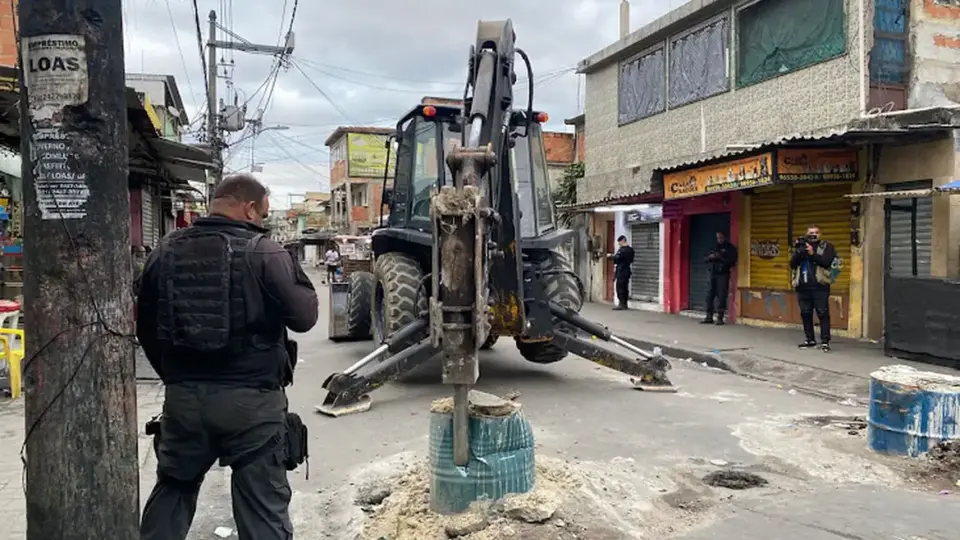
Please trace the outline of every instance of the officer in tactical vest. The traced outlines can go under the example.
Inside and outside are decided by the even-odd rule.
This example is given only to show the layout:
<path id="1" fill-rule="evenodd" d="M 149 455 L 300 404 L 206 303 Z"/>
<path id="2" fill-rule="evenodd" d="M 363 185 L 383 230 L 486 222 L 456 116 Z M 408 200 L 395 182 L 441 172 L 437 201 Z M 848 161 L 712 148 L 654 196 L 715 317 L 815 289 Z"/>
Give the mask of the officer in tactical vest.
<path id="1" fill-rule="evenodd" d="M 137 335 L 144 352 L 165 385 L 165 399 L 156 442 L 158 464 L 156 485 L 145 506 L 141 526 L 141 540 L 185 540 L 195 515 L 200 487 L 206 473 L 219 460 L 220 466 L 230 466 L 234 516 L 240 540 L 288 540 L 294 537 L 288 510 L 291 494 L 286 474 L 307 457 L 290 440 L 307 435 L 295 414 L 289 413 L 284 387 L 291 383 L 296 351 L 289 346 L 286 331 L 307 332 L 318 322 L 318 301 L 314 286 L 285 249 L 267 237 L 261 222 L 268 216 L 268 189 L 250 175 L 240 174 L 226 177 L 216 190 L 208 217 L 198 219 L 192 227 L 169 233 L 146 261 L 138 301 Z"/>

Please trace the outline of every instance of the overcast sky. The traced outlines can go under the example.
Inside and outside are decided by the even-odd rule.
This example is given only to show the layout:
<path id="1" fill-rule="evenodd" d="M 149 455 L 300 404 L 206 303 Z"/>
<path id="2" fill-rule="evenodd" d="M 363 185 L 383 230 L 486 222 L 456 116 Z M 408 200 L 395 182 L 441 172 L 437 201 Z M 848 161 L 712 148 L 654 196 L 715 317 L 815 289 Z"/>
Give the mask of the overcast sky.
<path id="1" fill-rule="evenodd" d="M 551 114 L 550 129 L 566 130 L 562 120 L 582 112 L 583 81 L 573 70 L 577 62 L 618 39 L 618 0 L 300 0 L 293 23 L 296 38 L 293 65 L 281 70 L 263 118 L 265 126 L 287 126 L 286 130 L 265 132 L 256 139 L 254 160 L 264 166 L 260 177 L 271 186 L 274 206 L 287 206 L 290 194 L 328 190 L 329 165 L 325 139 L 339 125 L 391 125 L 425 95 L 456 97 L 462 96 L 468 49 L 474 40 L 477 20 L 513 19 L 519 45 L 532 57 L 536 107 Z M 126 70 L 175 75 L 191 121 L 205 108 L 204 78 L 200 60 L 192 0 L 124 0 Z M 289 27 L 294 0 L 197 0 L 203 37 L 206 42 L 209 12 L 215 9 L 222 24 L 247 41 L 274 46 Z M 270 56 L 222 52 L 224 61 L 233 62 L 232 81 L 220 78 L 217 94 L 248 103 L 250 118 L 267 94 L 264 84 L 274 59 Z M 682 0 L 633 0 L 631 8 L 631 25 L 633 29 L 682 4 Z M 250 140 L 231 146 L 228 169 L 250 168 Z"/>

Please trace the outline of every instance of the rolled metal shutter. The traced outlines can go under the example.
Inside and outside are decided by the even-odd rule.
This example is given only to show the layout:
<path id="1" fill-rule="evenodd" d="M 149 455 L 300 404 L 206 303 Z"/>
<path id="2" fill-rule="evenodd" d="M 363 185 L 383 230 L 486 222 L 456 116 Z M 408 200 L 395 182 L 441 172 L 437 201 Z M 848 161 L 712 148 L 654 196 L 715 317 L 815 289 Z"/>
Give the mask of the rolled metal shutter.
<path id="1" fill-rule="evenodd" d="M 793 245 L 788 237 L 789 193 L 785 187 L 776 187 L 757 191 L 750 199 L 750 263 L 749 272 L 751 288 L 763 288 L 777 290 L 786 290 L 790 288 L 789 273 L 789 262 Z M 741 251 L 747 247 L 739 247 Z"/>
<path id="2" fill-rule="evenodd" d="M 929 197 L 912 199 L 891 200 L 887 203 L 890 207 L 890 218 L 886 232 L 888 241 L 886 248 L 886 270 L 889 275 L 900 277 L 913 277 L 913 244 L 916 243 L 917 277 L 929 277 L 931 270 L 933 222 L 933 199 Z M 928 189 L 933 183 L 926 181 L 887 185 L 883 188 L 888 191 Z M 916 204 L 916 239 L 912 235 L 912 219 L 914 200 Z"/>
<path id="3" fill-rule="evenodd" d="M 820 228 L 822 238 L 832 243 L 844 266 L 831 288 L 833 292 L 845 292 L 849 290 L 850 282 L 850 271 L 849 266 L 851 254 L 850 236 L 851 200 L 843 196 L 851 193 L 851 183 L 826 183 L 811 185 L 795 185 L 793 191 L 793 236 L 798 237 L 804 234 L 809 226 L 816 225 Z"/>
<path id="4" fill-rule="evenodd" d="M 155 248 L 157 244 L 154 241 L 154 235 L 156 228 L 154 212 L 153 195 L 148 185 L 141 186 L 141 228 L 143 241 L 144 245 L 148 245 Z"/>
<path id="5" fill-rule="evenodd" d="M 631 268 L 632 272 L 631 281 L 631 297 L 642 301 L 653 302 L 659 301 L 660 276 L 660 226 L 659 222 L 633 224 L 631 228 L 631 245 L 635 252 L 635 258 Z"/>
<path id="6" fill-rule="evenodd" d="M 160 240 L 164 234 L 163 227 L 164 220 L 162 208 L 162 204 L 163 202 L 158 189 L 157 192 L 153 193 L 152 202 L 153 205 L 154 227 L 151 246 L 155 247 L 159 246 Z"/>

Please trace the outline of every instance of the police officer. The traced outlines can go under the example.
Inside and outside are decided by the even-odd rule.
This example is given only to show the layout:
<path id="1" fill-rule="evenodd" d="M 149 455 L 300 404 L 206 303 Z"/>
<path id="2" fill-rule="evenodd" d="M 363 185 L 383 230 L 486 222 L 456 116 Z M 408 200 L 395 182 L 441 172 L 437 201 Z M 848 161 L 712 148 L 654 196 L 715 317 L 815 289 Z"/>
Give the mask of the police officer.
<path id="1" fill-rule="evenodd" d="M 705 259 L 708 266 L 709 276 L 709 287 L 706 300 L 706 318 L 700 323 L 707 324 L 725 325 L 724 319 L 727 307 L 730 277 L 730 271 L 737 261 L 738 253 L 736 247 L 728 241 L 724 232 L 718 231 L 716 235 L 716 245 L 708 254 Z M 715 306 L 717 319 L 714 319 Z"/>
<path id="2" fill-rule="evenodd" d="M 138 302 L 137 336 L 146 355 L 166 387 L 157 451 L 157 482 L 145 506 L 141 526 L 141 540 L 185 540 L 197 507 L 199 489 L 206 473 L 216 462 L 233 468 L 231 479 L 234 516 L 240 540 L 288 540 L 294 537 L 288 509 L 292 493 L 286 476 L 289 466 L 287 401 L 283 387 L 292 381 L 292 367 L 297 361 L 286 351 L 286 329 L 305 333 L 317 323 L 318 301 L 314 286 L 285 249 L 269 238 L 261 224 L 269 212 L 268 189 L 249 174 L 227 176 L 217 188 L 207 217 L 197 220 L 193 226 L 168 234 L 146 262 Z"/>
<path id="3" fill-rule="evenodd" d="M 622 235 L 618 239 L 618 243 L 619 247 L 616 253 L 612 255 L 612 260 L 615 266 L 614 276 L 615 278 L 615 290 L 618 301 L 618 305 L 614 307 L 614 310 L 628 310 L 629 283 L 632 272 L 631 266 L 634 261 L 635 253 L 632 247 L 628 245 L 626 236 Z"/>

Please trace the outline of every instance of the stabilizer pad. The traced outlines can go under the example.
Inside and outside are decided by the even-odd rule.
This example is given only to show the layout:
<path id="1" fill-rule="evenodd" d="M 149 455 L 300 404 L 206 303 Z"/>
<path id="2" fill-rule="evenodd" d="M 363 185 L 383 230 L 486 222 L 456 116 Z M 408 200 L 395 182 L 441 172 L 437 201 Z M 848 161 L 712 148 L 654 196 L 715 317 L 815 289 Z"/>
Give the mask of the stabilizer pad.
<path id="1" fill-rule="evenodd" d="M 669 382 L 659 382 L 647 381 L 631 378 L 631 382 L 635 389 L 647 392 L 670 393 L 676 393 L 679 389 Z"/>

